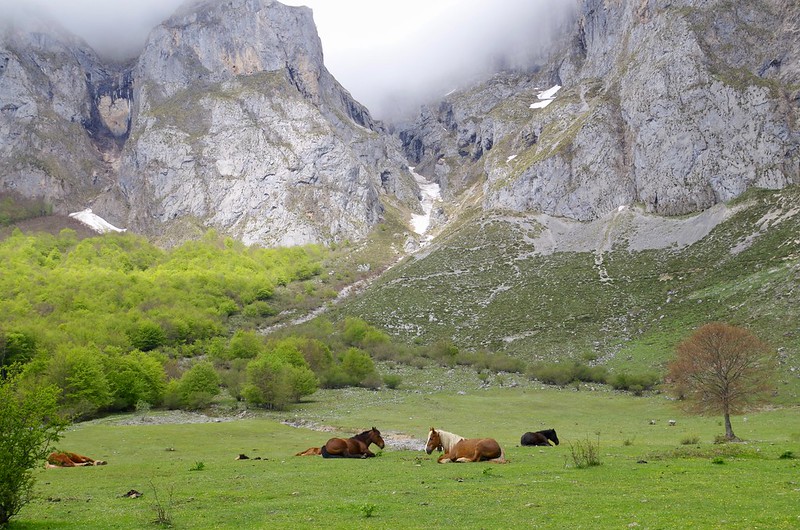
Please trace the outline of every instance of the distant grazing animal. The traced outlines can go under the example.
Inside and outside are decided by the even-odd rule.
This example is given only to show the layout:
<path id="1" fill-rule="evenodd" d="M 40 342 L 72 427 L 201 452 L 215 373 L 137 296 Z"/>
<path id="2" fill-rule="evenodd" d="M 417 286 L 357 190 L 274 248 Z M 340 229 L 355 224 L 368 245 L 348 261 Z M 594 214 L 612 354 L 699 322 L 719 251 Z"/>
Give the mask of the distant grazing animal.
<path id="1" fill-rule="evenodd" d="M 325 445 L 320 448 L 320 454 L 325 458 L 364 458 L 376 456 L 369 449 L 369 444 L 374 444 L 383 449 L 385 445 L 380 433 L 374 426 L 372 428 L 348 439 L 340 438 L 332 438 L 327 441 Z"/>
<path id="2" fill-rule="evenodd" d="M 51 468 L 60 467 L 73 467 L 88 466 L 107 465 L 106 461 L 92 459 L 92 458 L 71 452 L 52 452 L 47 458 L 47 467 Z"/>
<path id="3" fill-rule="evenodd" d="M 496 440 L 489 438 L 479 438 L 467 439 L 453 433 L 431 427 L 426 444 L 426 453 L 430 455 L 433 450 L 443 451 L 444 454 L 437 459 L 437 463 L 462 462 L 474 462 L 485 461 L 497 463 L 506 463 L 504 452 Z"/>
<path id="4" fill-rule="evenodd" d="M 555 429 L 547 429 L 534 432 L 527 432 L 522 435 L 520 444 L 524 446 L 551 446 L 551 442 L 555 445 L 559 445 L 559 441 Z"/>

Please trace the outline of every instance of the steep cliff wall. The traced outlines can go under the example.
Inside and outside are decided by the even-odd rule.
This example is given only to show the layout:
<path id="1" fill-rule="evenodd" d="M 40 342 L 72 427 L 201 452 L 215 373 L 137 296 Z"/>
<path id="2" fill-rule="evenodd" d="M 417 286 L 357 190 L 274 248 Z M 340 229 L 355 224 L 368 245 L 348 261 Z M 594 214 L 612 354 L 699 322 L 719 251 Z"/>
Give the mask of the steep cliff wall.
<path id="1" fill-rule="evenodd" d="M 47 25 L 11 26 L 3 31 L 0 79 L 2 110 L 0 154 L 3 171 L 0 189 L 12 189 L 26 196 L 42 195 L 62 213 L 90 206 L 114 224 L 150 235 L 163 236 L 165 242 L 185 239 L 211 226 L 249 243 L 289 245 L 363 238 L 382 218 L 386 201 L 411 210 L 419 209 L 418 191 L 396 140 L 392 139 L 325 69 L 321 44 L 309 9 L 289 7 L 272 0 L 201 1 L 188 5 L 152 31 L 141 55 L 128 65 L 105 66 L 85 44 Z"/>
<path id="2" fill-rule="evenodd" d="M 451 196 L 463 193 L 472 184 L 480 182 L 484 208 L 534 211 L 581 220 L 595 219 L 625 204 L 642 203 L 649 212 L 672 216 L 697 211 L 736 197 L 750 187 L 779 188 L 800 182 L 800 135 L 797 128 L 800 111 L 800 30 L 797 4 L 788 0 L 761 0 L 757 2 L 629 0 L 583 0 L 568 36 L 527 73 L 501 74 L 481 85 L 452 95 L 437 106 L 425 109 L 415 124 L 401 127 L 398 133 L 410 158 L 414 159 L 420 172 L 435 178 Z M 551 99 L 543 99 L 550 87 L 561 87 Z"/>

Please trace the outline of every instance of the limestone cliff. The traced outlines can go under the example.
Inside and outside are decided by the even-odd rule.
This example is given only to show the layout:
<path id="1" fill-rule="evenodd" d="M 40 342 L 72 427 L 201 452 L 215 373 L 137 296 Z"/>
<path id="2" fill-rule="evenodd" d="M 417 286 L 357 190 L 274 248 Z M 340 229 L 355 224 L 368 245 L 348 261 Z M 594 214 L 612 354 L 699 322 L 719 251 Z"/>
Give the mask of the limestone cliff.
<path id="1" fill-rule="evenodd" d="M 104 65 L 85 44 L 47 25 L 8 26 L 3 32 L 0 78 L 2 113 L 0 147 L 0 191 L 14 190 L 26 196 L 43 196 L 61 213 L 92 206 L 94 211 L 115 224 L 150 235 L 163 236 L 165 242 L 185 239 L 211 226 L 248 243 L 289 245 L 363 238 L 382 218 L 386 201 L 411 210 L 419 209 L 418 188 L 396 143 L 325 69 L 321 44 L 309 9 L 286 6 L 272 0 L 230 0 L 191 3 L 152 31 L 140 56 L 128 65 Z"/>
<path id="2" fill-rule="evenodd" d="M 760 0 L 756 2 L 632 0 L 582 0 L 569 32 L 527 71 L 500 74 L 479 86 L 456 92 L 440 103 L 426 107 L 414 123 L 399 127 L 398 134 L 418 171 L 437 180 L 450 198 L 476 189 L 484 208 L 539 212 L 580 220 L 596 219 L 626 204 L 641 203 L 649 213 L 677 215 L 698 211 L 738 196 L 750 187 L 779 188 L 800 182 L 800 6 L 791 0 Z"/>

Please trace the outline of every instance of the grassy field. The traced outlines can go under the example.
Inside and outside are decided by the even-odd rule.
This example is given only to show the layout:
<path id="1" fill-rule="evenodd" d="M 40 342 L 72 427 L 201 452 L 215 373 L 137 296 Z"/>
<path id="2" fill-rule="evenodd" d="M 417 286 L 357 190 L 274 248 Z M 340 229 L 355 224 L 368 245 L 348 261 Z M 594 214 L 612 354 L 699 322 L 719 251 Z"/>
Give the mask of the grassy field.
<path id="1" fill-rule="evenodd" d="M 432 369 L 405 373 L 400 389 L 376 391 L 357 389 L 321 391 L 292 410 L 280 413 L 248 412 L 243 419 L 205 423 L 159 424 L 157 411 L 145 422 L 124 423 L 137 417 L 117 416 L 76 425 L 67 432 L 59 447 L 109 461 L 108 466 L 38 471 L 37 497 L 12 524 L 11 529 L 152 528 L 160 505 L 175 528 L 351 528 L 363 525 L 378 528 L 460 527 L 469 528 L 797 528 L 800 524 L 800 458 L 800 432 L 798 408 L 767 410 L 734 419 L 734 430 L 748 443 L 720 445 L 711 442 L 722 430 L 719 419 L 685 416 L 663 395 L 636 398 L 602 389 L 552 389 L 526 381 L 502 380 L 483 385 L 471 371 Z M 509 464 L 436 464 L 435 457 L 397 442 L 413 437 L 421 445 L 431 425 L 470 437 L 492 436 L 504 447 Z M 381 430 L 388 445 L 374 460 L 338 460 L 292 456 L 297 451 L 321 444 L 336 434 L 349 435 L 374 425 Z M 562 442 L 557 448 L 518 447 L 522 432 L 555 427 Z M 573 448 L 597 443 L 600 466 L 577 468 L 570 454 Z M 286 423 L 334 428 L 334 433 L 295 427 Z M 132 488 L 144 494 L 138 498 L 124 497 Z M 240 453 L 250 456 L 249 460 L 235 460 Z"/>

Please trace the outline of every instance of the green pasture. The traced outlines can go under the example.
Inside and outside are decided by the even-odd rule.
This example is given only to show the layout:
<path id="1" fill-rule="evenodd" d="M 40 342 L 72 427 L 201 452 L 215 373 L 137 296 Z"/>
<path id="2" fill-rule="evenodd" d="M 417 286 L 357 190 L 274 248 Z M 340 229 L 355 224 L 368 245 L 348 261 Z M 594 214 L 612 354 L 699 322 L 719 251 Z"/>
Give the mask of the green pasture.
<path id="1" fill-rule="evenodd" d="M 150 422 L 124 425 L 137 416 L 116 416 L 72 426 L 58 447 L 109 461 L 102 467 L 40 470 L 35 498 L 12 523 L 11 529 L 153 528 L 159 504 L 171 518 L 173 528 L 436 528 L 799 528 L 800 522 L 800 415 L 797 407 L 766 410 L 733 419 L 735 431 L 747 444 L 713 444 L 714 437 L 723 432 L 719 419 L 686 416 L 665 396 L 634 397 L 588 386 L 558 390 L 527 382 L 503 381 L 482 386 L 473 373 L 457 371 L 410 374 L 398 390 L 323 390 L 287 412 L 248 412 L 243 419 L 204 423 L 156 424 L 160 412 L 152 412 Z M 431 425 L 471 437 L 492 436 L 502 444 L 509 464 L 436 464 L 436 455 L 392 446 L 393 441 L 412 436 L 422 443 Z M 350 435 L 375 425 L 389 443 L 376 459 L 340 460 L 293 456 L 294 452 L 320 445 L 333 435 Z M 555 427 L 562 442 L 557 448 L 518 447 L 522 432 Z M 589 442 L 599 444 L 600 466 L 576 468 L 570 449 Z M 316 427 L 337 428 L 333 433 L 287 425 L 286 421 Z M 124 497 L 132 488 L 144 494 L 138 498 Z M 249 460 L 235 460 L 243 452 Z"/>

